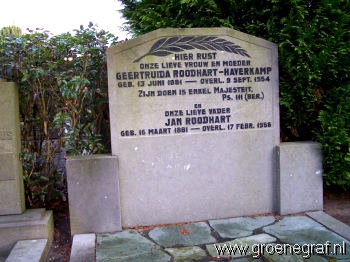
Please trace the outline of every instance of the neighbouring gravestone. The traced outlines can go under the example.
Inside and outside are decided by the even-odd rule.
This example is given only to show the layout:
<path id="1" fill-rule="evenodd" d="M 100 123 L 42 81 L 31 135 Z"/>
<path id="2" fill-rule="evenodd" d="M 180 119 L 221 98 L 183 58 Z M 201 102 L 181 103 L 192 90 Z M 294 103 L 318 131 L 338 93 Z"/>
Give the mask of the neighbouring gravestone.
<path id="1" fill-rule="evenodd" d="M 4 80 L 0 79 L 0 93 L 1 91 L 0 100 L 0 215 L 20 214 L 25 210 L 24 191 L 22 172 L 22 166 L 19 160 L 20 150 L 20 133 L 19 114 L 18 91 L 14 83 L 8 83 Z"/>
<path id="2" fill-rule="evenodd" d="M 118 156 L 122 224 L 124 227 L 193 221 L 276 212 L 276 164 L 275 149 L 279 142 L 279 110 L 278 53 L 276 44 L 228 28 L 202 28 L 200 29 L 161 29 L 112 47 L 107 50 L 108 65 L 109 99 L 112 145 L 112 155 Z"/>
<path id="3" fill-rule="evenodd" d="M 20 159 L 20 152 L 21 142 L 20 135 L 19 106 L 18 89 L 15 83 L 0 79 L 0 261 L 3 261 L 7 257 L 18 240 L 26 240 L 41 239 L 44 245 L 43 256 L 45 257 L 51 244 L 53 237 L 53 216 L 52 211 L 46 211 L 45 208 L 25 210 L 25 204 L 22 165 Z"/>

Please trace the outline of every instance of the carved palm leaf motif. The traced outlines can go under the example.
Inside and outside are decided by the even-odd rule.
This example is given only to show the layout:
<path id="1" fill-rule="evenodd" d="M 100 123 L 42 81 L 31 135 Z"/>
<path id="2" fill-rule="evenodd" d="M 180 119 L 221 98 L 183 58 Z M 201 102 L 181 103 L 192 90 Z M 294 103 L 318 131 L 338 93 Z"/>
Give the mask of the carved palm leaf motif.
<path id="1" fill-rule="evenodd" d="M 218 37 L 200 36 L 186 36 L 182 37 L 174 37 L 162 38 L 154 43 L 150 50 L 144 55 L 135 60 L 134 62 L 139 62 L 143 58 L 150 55 L 157 56 L 166 56 L 175 53 L 196 49 L 208 51 L 208 50 L 215 51 L 223 51 L 236 54 L 243 56 L 250 57 L 247 52 L 247 51 L 242 48 L 234 43 Z"/>

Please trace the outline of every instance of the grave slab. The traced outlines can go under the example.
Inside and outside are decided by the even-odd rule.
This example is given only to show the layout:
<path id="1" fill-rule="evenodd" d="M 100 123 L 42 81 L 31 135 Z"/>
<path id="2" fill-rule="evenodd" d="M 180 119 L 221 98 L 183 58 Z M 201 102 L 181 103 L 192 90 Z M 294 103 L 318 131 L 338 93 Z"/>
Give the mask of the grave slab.
<path id="1" fill-rule="evenodd" d="M 172 248 L 166 248 L 165 251 L 169 252 L 173 257 L 174 258 L 174 262 L 179 262 L 196 261 L 200 261 L 207 257 L 207 255 L 205 251 L 199 247 L 197 246 L 190 246 L 192 247 Z"/>
<path id="2" fill-rule="evenodd" d="M 254 230 L 272 223 L 276 220 L 273 216 L 264 216 L 262 217 L 249 218 L 245 217 L 236 218 L 217 220 L 209 220 L 209 223 L 212 228 L 216 230 L 219 235 L 223 238 L 235 238 L 247 236 L 252 235 L 253 231 Z"/>
<path id="3" fill-rule="evenodd" d="M 206 245 L 207 250 L 210 255 L 214 257 L 222 257 L 226 258 L 231 257 L 236 258 L 253 255 L 254 253 L 253 249 L 254 245 L 260 244 L 264 244 L 273 243 L 277 239 L 267 234 L 259 234 L 251 236 L 248 237 L 240 238 L 230 241 L 208 245 Z M 241 249 L 240 250 L 236 249 L 235 252 L 230 252 L 229 248 L 236 248 L 238 245 Z"/>
<path id="4" fill-rule="evenodd" d="M 309 245 L 313 244 L 322 247 L 329 243 L 330 246 L 329 253 L 328 253 L 330 257 L 334 257 L 338 259 L 350 259 L 350 251 L 345 247 L 350 245 L 350 242 L 344 238 L 329 230 L 320 224 L 312 220 L 311 218 L 303 216 L 298 217 L 286 217 L 282 220 L 270 226 L 264 227 L 263 231 L 276 237 L 283 242 L 288 243 L 292 245 L 296 244 L 301 245 Z"/>
<path id="5" fill-rule="evenodd" d="M 157 227 L 151 230 L 148 235 L 153 240 L 159 245 L 165 247 L 175 247 L 183 246 L 198 245 L 208 243 L 212 243 L 217 242 L 215 238 L 211 236 L 211 231 L 209 226 L 204 222 L 198 222 L 191 224 L 185 224 L 181 226 L 175 226 Z"/>
<path id="6" fill-rule="evenodd" d="M 256 262 L 260 261 L 264 261 L 260 258 L 254 258 L 251 256 L 249 257 L 237 258 L 236 260 L 236 258 L 231 261 L 236 262 L 247 262 L 258 261 Z"/>
<path id="7" fill-rule="evenodd" d="M 281 215 L 285 215 L 309 211 L 316 211 L 323 210 L 323 193 L 322 162 L 321 143 L 307 142 L 299 142 L 281 143 L 277 148 L 277 174 L 277 198 L 278 202 L 277 205 L 278 213 Z"/>
<path id="8" fill-rule="evenodd" d="M 66 162 L 67 172 L 67 180 L 69 195 L 69 207 L 71 230 L 71 234 L 102 233 L 121 231 L 120 199 L 119 194 L 118 167 L 118 160 L 116 156 L 104 155 L 86 155 L 84 156 L 69 156 Z"/>
<path id="9" fill-rule="evenodd" d="M 261 257 L 264 257 L 267 261 L 272 262 L 286 262 L 284 261 L 291 262 L 307 261 L 316 262 L 326 262 L 330 260 L 315 254 L 310 254 L 304 253 L 302 252 L 298 255 L 294 253 L 292 254 L 289 247 L 285 248 L 283 244 L 279 244 L 273 243 L 269 245 L 265 251 L 261 252 Z M 275 253 L 277 249 L 279 253 Z"/>
<path id="10" fill-rule="evenodd" d="M 113 234 L 109 234 L 101 235 L 97 236 L 96 260 L 97 262 L 106 261 L 131 261 L 141 261 L 147 262 L 156 261 L 170 261 L 171 257 L 162 251 L 160 247 L 155 244 L 151 241 L 142 236 L 135 230 L 126 230 L 119 233 Z"/>
<path id="11" fill-rule="evenodd" d="M 178 29 L 160 29 L 107 49 L 108 71 L 108 84 L 112 147 L 112 155 L 117 155 L 119 160 L 119 169 L 122 222 L 124 227 L 144 225 L 169 224 L 276 212 L 276 165 L 275 148 L 279 143 L 279 95 L 277 45 L 273 43 L 227 28 L 212 28 Z"/>

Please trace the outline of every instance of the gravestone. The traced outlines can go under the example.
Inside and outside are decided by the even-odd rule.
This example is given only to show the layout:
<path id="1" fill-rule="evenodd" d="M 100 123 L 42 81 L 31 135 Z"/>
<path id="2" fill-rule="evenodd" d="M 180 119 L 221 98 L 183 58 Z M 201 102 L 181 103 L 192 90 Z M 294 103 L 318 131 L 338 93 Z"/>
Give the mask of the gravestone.
<path id="1" fill-rule="evenodd" d="M 226 28 L 202 28 L 198 29 L 160 29 L 107 49 L 112 155 L 118 155 L 122 225 L 126 227 L 194 221 L 276 212 L 276 165 L 275 148 L 279 143 L 279 93 L 277 51 L 277 45 L 259 38 Z"/>
<path id="2" fill-rule="evenodd" d="M 47 211 L 43 208 L 25 210 L 25 204 L 22 165 L 20 159 L 20 150 L 21 144 L 20 133 L 19 110 L 18 89 L 15 83 L 0 79 L 0 261 L 4 261 L 8 256 L 18 240 L 31 240 L 40 239 L 44 247 L 42 251 L 44 258 L 47 254 L 53 238 L 53 216 L 52 211 Z"/>
<path id="3" fill-rule="evenodd" d="M 14 83 L 8 83 L 4 80 L 0 79 L 0 90 L 1 94 L 0 99 L 0 215 L 4 215 L 21 214 L 25 209 L 23 180 L 22 175 L 22 166 L 19 160 L 20 150 L 20 133 L 19 116 L 18 91 Z"/>

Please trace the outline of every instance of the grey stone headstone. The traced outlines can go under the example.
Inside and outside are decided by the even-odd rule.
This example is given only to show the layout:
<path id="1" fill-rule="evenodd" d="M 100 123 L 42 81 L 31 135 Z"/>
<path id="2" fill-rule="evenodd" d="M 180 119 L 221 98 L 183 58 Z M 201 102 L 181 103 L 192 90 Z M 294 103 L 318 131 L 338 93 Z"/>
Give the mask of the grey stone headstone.
<path id="1" fill-rule="evenodd" d="M 119 167 L 122 221 L 122 225 L 126 227 L 141 225 L 195 221 L 272 212 L 276 212 L 276 162 L 274 149 L 279 142 L 279 102 L 277 50 L 276 44 L 227 28 L 199 28 L 197 29 L 161 29 L 112 47 L 107 50 L 112 154 L 118 156 Z"/>
<path id="2" fill-rule="evenodd" d="M 0 78 L 0 215 L 21 214 L 24 210 L 25 206 L 24 199 L 24 191 L 23 182 L 22 165 L 19 159 L 21 142 L 20 137 L 19 109 L 18 94 L 18 90 L 14 83 L 10 83 Z"/>
<path id="3" fill-rule="evenodd" d="M 323 202 L 322 151 L 320 143 L 309 141 L 304 141 L 302 142 L 293 142 L 281 143 L 277 148 L 277 200 L 277 210 L 280 215 L 285 215 L 309 211 L 323 211 Z"/>
<path id="4" fill-rule="evenodd" d="M 104 155 L 85 155 L 83 156 L 69 156 L 66 162 L 67 170 L 67 180 L 69 196 L 69 210 L 70 216 L 71 234 L 102 233 L 121 231 L 120 202 L 119 196 L 118 165 L 118 160 L 116 156 Z"/>

